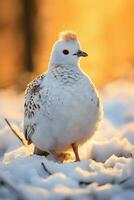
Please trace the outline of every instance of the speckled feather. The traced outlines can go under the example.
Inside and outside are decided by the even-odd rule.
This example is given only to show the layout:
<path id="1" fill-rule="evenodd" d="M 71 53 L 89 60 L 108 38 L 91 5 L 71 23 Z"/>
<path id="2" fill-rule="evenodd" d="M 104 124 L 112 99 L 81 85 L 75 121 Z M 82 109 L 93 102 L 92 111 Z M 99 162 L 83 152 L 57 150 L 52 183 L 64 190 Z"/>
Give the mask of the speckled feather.
<path id="1" fill-rule="evenodd" d="M 25 118 L 24 125 L 24 131 L 25 137 L 30 145 L 31 142 L 31 137 L 35 131 L 36 123 L 35 117 L 38 112 L 39 112 L 41 105 L 41 100 L 40 102 L 41 96 L 41 85 L 43 78 L 44 80 L 45 74 L 43 74 L 39 76 L 30 83 L 29 83 L 25 92 L 25 96 L 24 113 L 24 120 Z"/>

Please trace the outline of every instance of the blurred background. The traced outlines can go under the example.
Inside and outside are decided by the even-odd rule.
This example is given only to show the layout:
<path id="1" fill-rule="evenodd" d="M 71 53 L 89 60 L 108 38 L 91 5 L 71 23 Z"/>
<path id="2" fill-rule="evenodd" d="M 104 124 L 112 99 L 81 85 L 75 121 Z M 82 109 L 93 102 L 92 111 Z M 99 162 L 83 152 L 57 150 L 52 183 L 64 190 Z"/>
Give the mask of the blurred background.
<path id="1" fill-rule="evenodd" d="M 109 82 L 119 78 L 132 79 L 134 78 L 134 0 L 114 0 L 110 1 L 102 0 L 72 0 L 63 1 L 49 0 L 1 0 L 0 3 L 0 89 L 3 88 L 13 87 L 21 91 L 25 89 L 27 82 L 39 74 L 47 70 L 50 52 L 54 41 L 57 40 L 59 32 L 65 30 L 72 30 L 76 32 L 81 43 L 83 49 L 88 52 L 89 57 L 81 60 L 81 65 L 83 69 L 91 78 L 99 89 Z"/>

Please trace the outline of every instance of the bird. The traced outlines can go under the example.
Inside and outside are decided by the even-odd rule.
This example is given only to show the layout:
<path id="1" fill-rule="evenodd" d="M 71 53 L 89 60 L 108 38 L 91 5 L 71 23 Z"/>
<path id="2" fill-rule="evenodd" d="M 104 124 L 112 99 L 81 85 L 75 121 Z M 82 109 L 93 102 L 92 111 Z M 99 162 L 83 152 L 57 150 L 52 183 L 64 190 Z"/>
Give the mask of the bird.
<path id="1" fill-rule="evenodd" d="M 53 154 L 57 155 L 66 151 L 71 148 L 74 153 L 75 161 L 80 161 L 79 148 L 82 145 L 92 137 L 95 133 L 99 126 L 101 120 L 102 112 L 102 107 L 99 95 L 94 85 L 87 75 L 80 66 L 80 58 L 89 56 L 86 52 L 82 51 L 80 47 L 80 43 L 75 32 L 71 31 L 64 31 L 60 33 L 59 38 L 53 46 L 48 66 L 48 70 L 40 75 L 29 83 L 27 87 L 25 92 L 24 115 L 24 134 L 26 139 L 29 144 L 33 143 L 35 147 L 34 153 L 39 155 L 44 154 L 44 155 Z"/>

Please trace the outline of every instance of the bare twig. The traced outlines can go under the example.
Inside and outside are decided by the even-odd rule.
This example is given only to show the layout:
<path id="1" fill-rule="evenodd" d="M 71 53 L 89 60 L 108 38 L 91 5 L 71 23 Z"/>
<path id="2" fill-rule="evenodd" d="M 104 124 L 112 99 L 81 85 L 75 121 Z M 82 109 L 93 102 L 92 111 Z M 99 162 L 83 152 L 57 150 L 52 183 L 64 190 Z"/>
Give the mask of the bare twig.
<path id="1" fill-rule="evenodd" d="M 128 177 L 120 182 L 118 183 L 121 184 L 122 184 L 126 182 L 133 177 L 131 176 Z"/>
<path id="2" fill-rule="evenodd" d="M 44 170 L 48 175 L 52 175 L 52 173 L 48 170 L 43 162 L 40 164 L 42 165 Z"/>
<path id="3" fill-rule="evenodd" d="M 13 127 L 7 119 L 6 117 L 5 120 L 7 124 L 11 130 L 20 141 L 25 147 L 26 145 L 26 144 L 22 138 L 21 138 Z"/>

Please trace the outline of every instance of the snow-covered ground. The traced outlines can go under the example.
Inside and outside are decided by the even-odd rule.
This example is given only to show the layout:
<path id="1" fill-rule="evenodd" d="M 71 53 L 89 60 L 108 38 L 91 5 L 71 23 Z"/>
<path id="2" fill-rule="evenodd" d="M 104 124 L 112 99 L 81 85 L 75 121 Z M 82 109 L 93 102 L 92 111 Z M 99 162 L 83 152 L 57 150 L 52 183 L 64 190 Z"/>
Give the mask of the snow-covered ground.
<path id="1" fill-rule="evenodd" d="M 43 156 L 32 155 L 33 146 L 26 147 L 21 145 L 20 141 L 16 137 L 11 131 L 5 122 L 4 117 L 8 118 L 14 127 L 20 134 L 23 130 L 23 94 L 18 95 L 14 92 L 10 91 L 0 91 L 0 98 L 0 161 L 0 200 L 15 200 L 19 199 L 24 200 L 41 200 L 50 199 L 55 200 L 66 199 L 71 200 L 76 199 L 85 200 L 89 199 L 94 200 L 98 199 L 105 200 L 123 200 L 127 199 L 132 200 L 134 199 L 134 161 L 133 157 L 134 151 L 134 89 L 134 82 L 131 82 L 120 80 L 107 85 L 101 92 L 104 109 L 104 118 L 100 130 L 94 135 L 92 139 L 83 146 L 80 151 L 81 162 L 72 163 L 73 157 L 72 159 L 73 154 L 69 156 L 65 163 L 60 163 L 60 159 L 49 156 L 46 158 Z"/>

